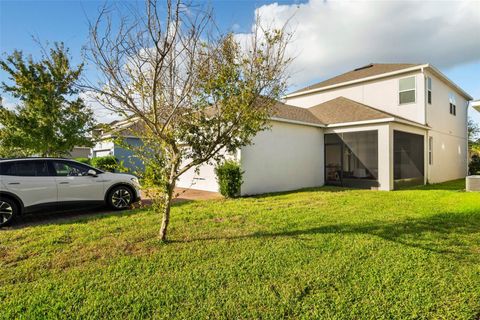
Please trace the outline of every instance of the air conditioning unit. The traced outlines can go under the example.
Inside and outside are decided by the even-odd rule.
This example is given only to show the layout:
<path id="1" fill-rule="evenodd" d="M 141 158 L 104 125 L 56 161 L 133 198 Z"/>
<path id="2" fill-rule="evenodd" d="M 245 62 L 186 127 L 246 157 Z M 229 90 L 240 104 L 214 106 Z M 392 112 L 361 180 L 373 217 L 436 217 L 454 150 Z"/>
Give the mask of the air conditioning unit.
<path id="1" fill-rule="evenodd" d="M 467 176 L 466 179 L 466 191 L 475 191 L 480 192 L 480 175 L 473 175 L 471 176 Z"/>

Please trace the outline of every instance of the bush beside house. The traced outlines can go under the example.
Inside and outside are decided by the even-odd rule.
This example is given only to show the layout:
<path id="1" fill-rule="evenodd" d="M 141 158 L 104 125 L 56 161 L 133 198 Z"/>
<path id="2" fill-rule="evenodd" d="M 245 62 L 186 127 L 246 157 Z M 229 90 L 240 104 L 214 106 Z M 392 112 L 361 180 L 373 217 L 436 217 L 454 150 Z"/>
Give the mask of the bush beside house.
<path id="1" fill-rule="evenodd" d="M 104 156 L 102 157 L 97 157 L 89 159 L 90 158 L 75 158 L 74 160 L 78 161 L 78 162 L 93 166 L 94 167 L 105 171 L 112 172 L 124 172 L 129 171 L 122 165 L 124 164 L 113 156 Z"/>
<path id="2" fill-rule="evenodd" d="M 224 197 L 231 198 L 238 197 L 240 194 L 240 189 L 243 182 L 242 173 L 240 166 L 236 161 L 231 160 L 227 160 L 215 167 L 215 172 L 219 186 L 220 192 Z"/>
<path id="3" fill-rule="evenodd" d="M 74 158 L 75 161 L 86 164 L 90 165 L 91 163 L 91 159 L 82 157 L 78 157 L 80 158 Z"/>
<path id="4" fill-rule="evenodd" d="M 476 155 L 474 155 L 471 157 L 471 161 L 469 165 L 469 173 L 472 175 L 480 174 L 480 156 Z"/>

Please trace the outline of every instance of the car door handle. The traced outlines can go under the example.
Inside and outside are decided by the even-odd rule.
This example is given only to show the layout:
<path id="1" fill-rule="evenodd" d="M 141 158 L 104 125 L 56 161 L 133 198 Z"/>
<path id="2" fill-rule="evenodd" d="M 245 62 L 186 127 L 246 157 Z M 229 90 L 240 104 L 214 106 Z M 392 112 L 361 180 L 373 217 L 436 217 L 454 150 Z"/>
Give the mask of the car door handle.
<path id="1" fill-rule="evenodd" d="M 59 184 L 69 184 L 69 182 L 59 182 Z"/>
<path id="2" fill-rule="evenodd" d="M 18 185 L 21 183 L 17 182 L 10 182 L 12 183 L 8 183 L 8 185 Z"/>

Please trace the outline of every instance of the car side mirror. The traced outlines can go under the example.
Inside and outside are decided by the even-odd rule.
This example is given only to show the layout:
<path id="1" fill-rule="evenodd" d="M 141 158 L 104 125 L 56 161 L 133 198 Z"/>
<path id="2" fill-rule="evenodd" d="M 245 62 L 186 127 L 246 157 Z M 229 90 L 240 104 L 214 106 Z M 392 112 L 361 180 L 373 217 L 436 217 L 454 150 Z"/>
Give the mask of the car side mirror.
<path id="1" fill-rule="evenodd" d="M 88 176 L 97 177 L 97 174 L 95 170 L 91 169 L 90 168 L 87 172 L 87 174 Z"/>

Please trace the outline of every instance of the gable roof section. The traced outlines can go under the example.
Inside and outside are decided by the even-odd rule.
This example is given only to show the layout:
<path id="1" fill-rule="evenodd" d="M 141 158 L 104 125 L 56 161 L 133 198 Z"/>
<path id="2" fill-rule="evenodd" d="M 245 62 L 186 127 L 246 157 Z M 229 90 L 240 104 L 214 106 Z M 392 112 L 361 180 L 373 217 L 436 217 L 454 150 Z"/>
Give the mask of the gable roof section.
<path id="1" fill-rule="evenodd" d="M 425 125 L 388 113 L 344 97 L 339 97 L 309 108 L 302 108 L 286 104 L 278 101 L 272 108 L 271 115 L 271 120 L 276 121 L 306 125 L 320 127 L 326 127 L 340 125 L 352 125 L 368 121 L 384 122 L 395 121 L 399 121 L 410 124 L 425 127 Z M 110 137 L 116 132 L 120 132 L 124 136 L 135 135 L 135 133 L 142 129 L 135 119 L 127 119 L 129 120 L 114 122 L 113 124 L 114 130 L 108 132 L 104 134 L 104 138 Z"/>
<path id="2" fill-rule="evenodd" d="M 479 113 L 480 111 L 480 99 L 478 100 L 472 101 L 472 107 L 478 111 Z"/>
<path id="3" fill-rule="evenodd" d="M 292 122 L 308 124 L 320 126 L 324 126 L 324 124 L 313 114 L 308 109 L 289 105 L 281 102 L 277 102 L 273 107 L 271 116 L 273 120 L 287 120 Z"/>
<path id="4" fill-rule="evenodd" d="M 434 73 L 435 75 L 448 84 L 468 100 L 474 100 L 471 96 L 462 89 L 432 65 L 428 64 L 374 64 L 372 63 L 326 80 L 303 88 L 289 94 L 285 97 L 292 97 L 299 96 L 310 93 L 348 85 L 381 78 L 408 72 L 427 69 Z"/>
<path id="5" fill-rule="evenodd" d="M 373 120 L 395 118 L 401 118 L 394 115 L 349 99 L 344 97 L 338 97 L 315 106 L 308 109 L 319 120 L 328 125 L 332 124 L 356 122 Z"/>
<path id="6" fill-rule="evenodd" d="M 364 66 L 323 81 L 303 88 L 293 92 L 290 94 L 295 94 L 325 87 L 342 83 L 361 79 L 382 74 L 396 71 L 400 70 L 414 67 L 421 66 L 421 64 L 371 64 Z"/>
<path id="7" fill-rule="evenodd" d="M 282 121 L 310 125 L 325 127 L 334 126 L 340 124 L 353 124 L 368 121 L 373 121 L 378 120 L 378 122 L 399 121 L 410 124 L 425 127 L 424 125 L 392 114 L 349 99 L 344 97 L 338 97 L 307 109 L 293 106 L 278 102 L 274 107 L 274 111 L 272 114 L 272 120 Z"/>

